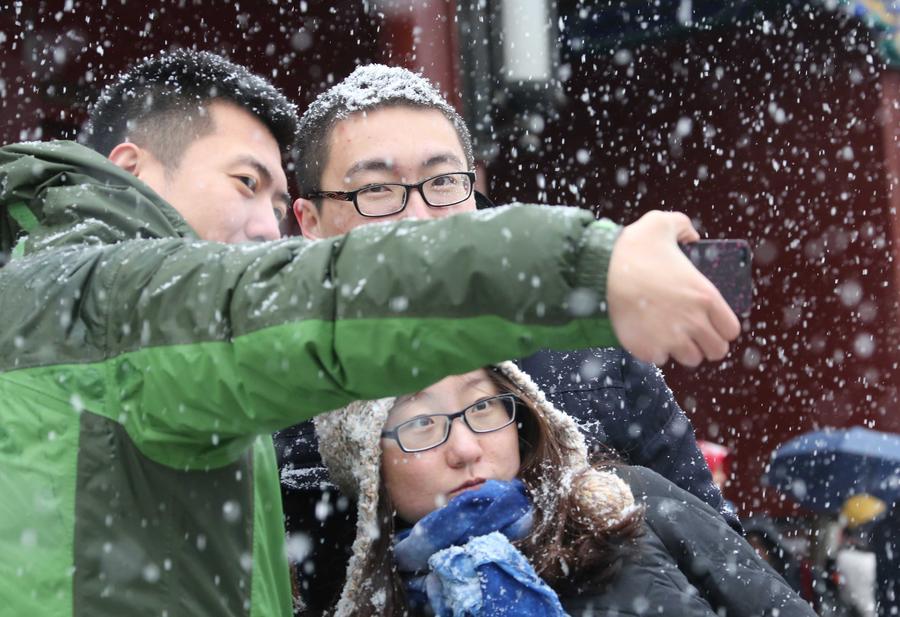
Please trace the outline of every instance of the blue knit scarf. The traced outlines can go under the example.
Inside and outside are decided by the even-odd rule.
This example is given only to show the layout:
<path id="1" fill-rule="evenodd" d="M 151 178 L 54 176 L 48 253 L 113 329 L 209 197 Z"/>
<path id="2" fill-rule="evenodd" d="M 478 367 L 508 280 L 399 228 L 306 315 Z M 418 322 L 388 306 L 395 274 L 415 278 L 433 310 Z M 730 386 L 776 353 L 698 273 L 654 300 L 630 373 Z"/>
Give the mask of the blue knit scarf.
<path id="1" fill-rule="evenodd" d="M 396 534 L 394 552 L 399 571 L 404 579 L 409 599 L 414 605 L 431 607 L 437 617 L 524 616 L 538 615 L 552 617 L 565 615 L 555 592 L 537 575 L 529 562 L 511 543 L 530 532 L 533 522 L 533 509 L 523 484 L 518 479 L 509 482 L 490 480 L 478 489 L 464 492 L 439 509 L 422 518 L 414 527 Z"/>

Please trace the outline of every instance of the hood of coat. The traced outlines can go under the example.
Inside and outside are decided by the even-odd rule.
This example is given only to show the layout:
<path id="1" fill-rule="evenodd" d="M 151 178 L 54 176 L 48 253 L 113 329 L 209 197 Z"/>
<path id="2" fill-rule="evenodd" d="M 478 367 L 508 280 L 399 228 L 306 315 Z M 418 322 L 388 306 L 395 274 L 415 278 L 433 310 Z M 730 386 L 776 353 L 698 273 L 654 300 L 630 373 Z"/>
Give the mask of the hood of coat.
<path id="1" fill-rule="evenodd" d="M 374 604 L 383 596 L 363 574 L 365 563 L 379 534 L 378 514 L 379 492 L 381 481 L 381 430 L 394 404 L 394 397 L 372 401 L 359 401 L 339 410 L 314 418 L 320 452 L 331 480 L 347 495 L 355 499 L 357 506 L 357 529 L 342 591 L 335 613 L 336 617 L 351 616 L 359 603 L 367 601 Z M 585 440 L 574 419 L 553 406 L 532 379 L 512 362 L 501 362 L 495 366 L 532 403 L 558 441 L 567 446 L 562 456 L 562 467 L 550 478 L 545 477 L 539 486 L 532 487 L 531 498 L 547 512 L 553 511 L 562 492 L 576 487 L 579 504 L 597 511 L 613 525 L 634 505 L 633 495 L 627 484 L 611 471 L 599 471 L 590 466 Z"/>
<path id="2" fill-rule="evenodd" d="M 181 215 L 148 186 L 95 151 L 71 141 L 52 141 L 15 144 L 0 148 L 0 253 L 28 254 L 53 248 L 83 244 L 105 244 L 140 238 L 196 237 Z"/>

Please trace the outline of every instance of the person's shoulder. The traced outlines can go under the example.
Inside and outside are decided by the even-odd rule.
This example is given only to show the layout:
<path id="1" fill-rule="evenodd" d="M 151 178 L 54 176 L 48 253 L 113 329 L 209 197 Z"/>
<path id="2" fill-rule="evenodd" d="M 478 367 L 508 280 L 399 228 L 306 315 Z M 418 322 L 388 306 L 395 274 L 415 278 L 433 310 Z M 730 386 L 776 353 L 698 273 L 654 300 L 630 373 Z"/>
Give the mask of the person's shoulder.
<path id="1" fill-rule="evenodd" d="M 644 519 L 647 527 L 666 542 L 691 538 L 699 546 L 709 547 L 726 540 L 738 541 L 741 537 L 728 523 L 717 510 L 693 494 L 679 487 L 669 480 L 650 469 L 638 466 L 621 466 L 614 470 L 630 487 L 636 504 L 644 506 Z"/>
<path id="2" fill-rule="evenodd" d="M 53 158 L 78 156 L 93 159 L 107 160 L 103 156 L 91 149 L 74 141 L 62 140 L 53 140 L 49 141 L 32 141 L 7 144 L 2 147 L 2 151 L 7 154 L 31 156 L 38 158 Z"/>
<path id="3" fill-rule="evenodd" d="M 639 385 L 646 387 L 663 387 L 667 388 L 664 375 L 661 369 L 655 365 L 638 359 L 631 354 L 623 350 L 619 350 L 621 354 L 620 362 L 623 379 L 632 387 Z"/>
<path id="4" fill-rule="evenodd" d="M 651 469 L 646 467 L 635 465 L 621 465 L 614 469 L 615 473 L 625 481 L 632 488 L 633 492 L 636 491 L 643 495 L 654 495 L 667 496 L 674 490 L 684 492 L 676 485 Z"/>
<path id="5" fill-rule="evenodd" d="M 541 350 L 530 356 L 517 361 L 520 367 L 539 382 L 549 380 L 553 384 L 564 378 L 567 386 L 579 389 L 592 388 L 597 381 L 610 386 L 620 383 L 624 367 L 638 361 L 627 352 L 620 348 L 610 347 L 596 347 L 577 350 L 560 351 L 548 349 Z M 612 378 L 613 384 L 606 383 Z"/>
<path id="6" fill-rule="evenodd" d="M 653 470 L 646 467 L 635 465 L 624 465 L 614 468 L 615 473 L 629 485 L 636 500 L 640 498 L 646 501 L 665 499 L 674 499 L 701 507 L 715 513 L 711 507 L 693 494 L 683 489 Z"/>
<path id="7" fill-rule="evenodd" d="M 578 350 L 559 351 L 548 349 L 543 349 L 528 357 L 518 360 L 517 364 L 532 377 L 540 377 L 547 374 L 570 376 L 573 386 L 578 384 L 582 388 L 590 388 L 597 384 L 604 385 L 622 385 L 622 381 L 626 378 L 633 384 L 643 384 L 648 385 L 658 382 L 664 383 L 664 378 L 660 369 L 654 365 L 640 360 L 624 349 L 617 347 L 595 347 Z"/>
<path id="8" fill-rule="evenodd" d="M 52 177 L 58 179 L 57 185 L 76 183 L 82 186 L 96 181 L 105 185 L 142 186 L 135 176 L 114 164 L 105 156 L 86 146 L 73 141 L 63 140 L 12 143 L 0 148 L 0 164 L 27 164 L 30 168 L 29 179 L 20 181 L 23 186 L 39 186 Z"/>

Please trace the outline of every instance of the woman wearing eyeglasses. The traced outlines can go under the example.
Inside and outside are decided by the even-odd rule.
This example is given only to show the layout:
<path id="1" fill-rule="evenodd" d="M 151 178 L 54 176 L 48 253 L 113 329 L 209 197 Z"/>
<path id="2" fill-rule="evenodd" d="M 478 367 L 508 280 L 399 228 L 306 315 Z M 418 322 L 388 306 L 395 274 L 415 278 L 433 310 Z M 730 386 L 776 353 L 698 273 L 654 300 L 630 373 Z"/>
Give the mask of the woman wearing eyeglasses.
<path id="1" fill-rule="evenodd" d="M 320 451 L 334 481 L 357 500 L 357 531 L 342 593 L 334 608 L 334 615 L 437 615 L 441 616 L 546 615 L 692 615 L 771 616 L 815 615 L 808 607 L 709 506 L 647 469 L 619 465 L 600 455 L 590 464 L 584 441 L 572 418 L 552 407 L 530 378 L 509 362 L 463 375 L 449 377 L 417 393 L 393 399 L 356 403 L 316 420 Z"/>

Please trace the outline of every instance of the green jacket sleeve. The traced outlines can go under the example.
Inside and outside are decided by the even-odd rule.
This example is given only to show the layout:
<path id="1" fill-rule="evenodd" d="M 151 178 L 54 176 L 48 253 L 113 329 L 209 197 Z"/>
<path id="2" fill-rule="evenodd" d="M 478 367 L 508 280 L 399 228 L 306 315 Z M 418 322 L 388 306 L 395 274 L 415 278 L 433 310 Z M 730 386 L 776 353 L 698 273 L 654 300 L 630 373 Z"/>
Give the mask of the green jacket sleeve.
<path id="1" fill-rule="evenodd" d="M 280 428 L 350 402 L 416 390 L 444 377 L 548 347 L 565 348 L 615 344 L 600 298 L 606 298 L 603 277 L 616 227 L 594 221 L 588 213 L 560 208 L 518 207 L 486 215 L 466 215 L 440 221 L 371 226 L 329 241 L 290 240 L 248 247 L 174 241 L 123 243 L 102 258 L 118 265 L 111 276 L 107 333 L 115 386 L 111 407 L 126 409 L 126 428 L 148 455 L 168 459 L 173 442 L 211 443 Z"/>
<path id="2" fill-rule="evenodd" d="M 515 206 L 443 219 L 371 225 L 327 241 L 285 240 L 271 243 L 232 245 L 196 241 L 178 213 L 143 183 L 77 143 L 55 142 L 47 144 L 16 144 L 0 149 L 0 217 L 3 247 L 23 246 L 24 252 L 0 270 L 0 381 L 78 411 L 87 410 L 120 422 L 141 450 L 156 461 L 192 467 L 231 461 L 254 437 L 353 401 L 413 391 L 444 377 L 547 347 L 570 348 L 615 344 L 605 313 L 605 274 L 618 227 L 575 208 Z"/>

